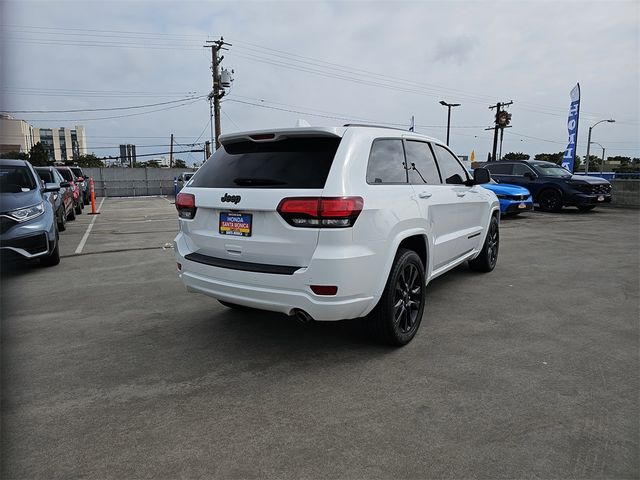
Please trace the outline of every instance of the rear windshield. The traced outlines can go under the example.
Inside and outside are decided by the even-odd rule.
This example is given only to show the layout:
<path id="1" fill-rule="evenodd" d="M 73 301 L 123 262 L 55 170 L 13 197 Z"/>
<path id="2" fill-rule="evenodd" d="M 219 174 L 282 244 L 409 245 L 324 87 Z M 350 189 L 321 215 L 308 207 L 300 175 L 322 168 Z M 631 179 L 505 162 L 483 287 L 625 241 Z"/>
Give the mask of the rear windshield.
<path id="1" fill-rule="evenodd" d="M 67 168 L 63 168 L 65 169 L 58 169 L 58 172 L 62 175 L 65 180 L 70 181 L 74 181 L 73 175 L 71 171 Z"/>
<path id="2" fill-rule="evenodd" d="M 25 166 L 14 166 L 2 165 L 0 168 L 0 191 L 11 193 L 15 193 L 32 190 L 36 188 L 36 180 L 32 175 L 30 170 Z"/>
<path id="3" fill-rule="evenodd" d="M 341 138 L 313 137 L 287 139 L 274 142 L 257 143 L 252 141 L 245 141 L 233 143 L 220 148 L 198 171 L 192 179 L 191 187 L 226 188 L 269 188 L 320 189 L 324 186 Z"/>

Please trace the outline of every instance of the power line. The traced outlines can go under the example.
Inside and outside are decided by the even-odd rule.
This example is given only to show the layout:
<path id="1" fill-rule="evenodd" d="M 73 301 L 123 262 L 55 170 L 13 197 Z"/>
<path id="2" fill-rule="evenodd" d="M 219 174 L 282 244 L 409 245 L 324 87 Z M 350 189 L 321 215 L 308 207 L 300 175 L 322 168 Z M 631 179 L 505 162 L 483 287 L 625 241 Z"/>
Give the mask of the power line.
<path id="1" fill-rule="evenodd" d="M 145 112 L 135 113 L 123 115 L 103 117 L 91 118 L 67 119 L 31 119 L 28 121 L 42 121 L 51 122 L 55 121 L 66 122 L 71 122 L 90 121 L 111 119 L 124 118 L 128 117 L 144 115 L 157 112 L 164 111 L 185 106 L 191 105 L 200 100 L 200 98 L 189 102 L 153 110 Z"/>
<path id="2" fill-rule="evenodd" d="M 203 96 L 182 98 L 182 99 L 163 102 L 151 104 L 121 107 L 100 108 L 84 109 L 58 110 L 4 110 L 8 113 L 72 113 L 85 112 L 108 111 L 135 109 L 152 107 L 156 106 L 172 104 L 188 100 L 205 98 L 204 94 Z"/>

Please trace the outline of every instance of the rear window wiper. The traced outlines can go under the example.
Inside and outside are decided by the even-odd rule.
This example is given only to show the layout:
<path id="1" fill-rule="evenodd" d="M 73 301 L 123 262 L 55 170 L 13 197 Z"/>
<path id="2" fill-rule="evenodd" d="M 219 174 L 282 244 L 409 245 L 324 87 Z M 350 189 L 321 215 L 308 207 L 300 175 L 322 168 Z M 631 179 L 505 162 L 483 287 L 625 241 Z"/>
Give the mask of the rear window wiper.
<path id="1" fill-rule="evenodd" d="M 279 180 L 264 178 L 239 178 L 234 179 L 233 181 L 236 185 L 241 186 L 263 186 L 280 185 L 284 185 L 287 183 Z"/>

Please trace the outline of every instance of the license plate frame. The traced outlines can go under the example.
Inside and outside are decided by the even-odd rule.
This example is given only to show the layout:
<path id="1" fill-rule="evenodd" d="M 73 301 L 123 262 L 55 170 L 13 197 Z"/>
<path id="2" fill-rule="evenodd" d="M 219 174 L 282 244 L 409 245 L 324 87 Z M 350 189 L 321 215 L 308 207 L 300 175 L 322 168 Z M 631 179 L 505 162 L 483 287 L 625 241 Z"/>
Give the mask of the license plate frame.
<path id="1" fill-rule="evenodd" d="M 235 212 L 220 212 L 218 226 L 219 234 L 227 236 L 240 237 L 251 237 L 253 230 L 252 219 L 253 215 L 251 213 Z"/>
<path id="2" fill-rule="evenodd" d="M 597 197 L 597 201 L 599 202 L 603 202 L 605 199 L 606 198 L 602 195 L 601 195 Z"/>

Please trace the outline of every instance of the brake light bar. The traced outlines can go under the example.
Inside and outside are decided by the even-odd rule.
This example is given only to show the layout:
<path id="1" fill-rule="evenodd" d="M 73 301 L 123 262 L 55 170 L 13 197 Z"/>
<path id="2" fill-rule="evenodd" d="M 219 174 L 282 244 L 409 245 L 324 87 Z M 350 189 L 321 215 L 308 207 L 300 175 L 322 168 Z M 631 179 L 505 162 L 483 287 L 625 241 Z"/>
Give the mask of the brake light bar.
<path id="1" fill-rule="evenodd" d="M 278 212 L 288 224 L 296 227 L 317 228 L 344 228 L 353 226 L 363 208 L 364 202 L 361 197 L 290 197 L 282 199 L 277 208 Z"/>
<path id="2" fill-rule="evenodd" d="M 186 219 L 194 219 L 196 211 L 195 200 L 195 195 L 188 193 L 179 193 L 176 197 L 175 205 L 178 212 L 178 217 Z"/>
<path id="3" fill-rule="evenodd" d="M 272 134 L 263 134 L 251 135 L 250 138 L 255 141 L 258 141 L 271 140 L 275 139 L 275 134 L 271 133 Z"/>

